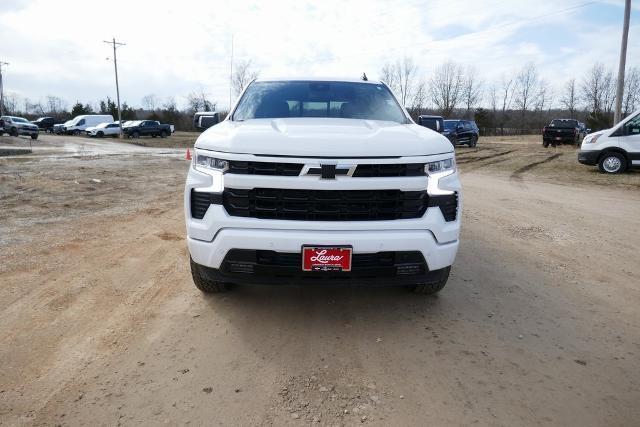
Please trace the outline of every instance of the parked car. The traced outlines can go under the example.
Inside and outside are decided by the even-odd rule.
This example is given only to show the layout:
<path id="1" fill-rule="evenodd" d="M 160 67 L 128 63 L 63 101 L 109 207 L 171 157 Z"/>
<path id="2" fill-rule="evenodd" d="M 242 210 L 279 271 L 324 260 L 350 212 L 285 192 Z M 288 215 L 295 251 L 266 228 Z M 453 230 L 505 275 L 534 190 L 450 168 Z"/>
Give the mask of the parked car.
<path id="1" fill-rule="evenodd" d="M 332 283 L 406 286 L 421 294 L 434 294 L 445 286 L 457 251 L 461 217 L 461 186 L 457 172 L 453 147 L 446 138 L 415 123 L 384 83 L 371 80 L 274 80 L 258 79 L 249 84 L 225 120 L 203 132 L 196 141 L 193 160 L 186 179 L 184 203 L 191 271 L 195 285 L 204 292 L 224 292 L 230 284 Z"/>
<path id="2" fill-rule="evenodd" d="M 69 134 L 74 134 L 76 135 L 84 133 L 87 128 L 96 126 L 102 123 L 114 123 L 113 116 L 109 115 L 79 115 L 74 118 L 65 124 L 63 128 L 64 133 Z"/>
<path id="3" fill-rule="evenodd" d="M 479 129 L 474 121 L 468 120 L 444 120 L 444 130 L 443 134 L 450 140 L 453 145 L 467 145 L 470 147 L 475 147 L 479 138 Z"/>
<path id="4" fill-rule="evenodd" d="M 142 121 L 137 121 L 123 128 L 123 131 L 127 137 L 138 138 L 142 136 L 160 137 L 164 138 L 172 134 L 171 126 L 167 124 L 160 124 L 160 122 L 151 120 L 140 120 Z"/>
<path id="5" fill-rule="evenodd" d="M 41 117 L 31 122 L 36 125 L 39 129 L 44 131 L 47 133 L 53 133 L 53 128 L 56 123 L 55 119 L 52 117 Z"/>
<path id="6" fill-rule="evenodd" d="M 588 134 L 582 142 L 581 149 L 578 154 L 578 161 L 583 164 L 588 165 L 597 165 L 602 173 L 616 174 L 624 172 L 632 167 L 640 167 L 640 110 L 638 110 L 616 125 L 612 128 Z"/>
<path id="7" fill-rule="evenodd" d="M 120 128 L 118 122 L 112 123 L 102 123 L 94 127 L 87 128 L 85 132 L 87 136 L 101 138 L 106 136 L 110 136 L 117 137 L 120 132 Z"/>
<path id="8" fill-rule="evenodd" d="M 54 124 L 53 129 L 53 133 L 57 135 L 61 135 L 65 133 L 65 127 L 69 125 L 73 122 L 73 120 L 69 120 L 61 124 Z"/>
<path id="9" fill-rule="evenodd" d="M 39 131 L 38 127 L 30 122 L 24 118 L 13 116 L 2 116 L 0 118 L 2 121 L 2 128 L 0 128 L 0 135 L 7 133 L 12 136 L 16 136 L 23 135 L 29 136 L 34 140 L 38 138 Z"/>
<path id="10" fill-rule="evenodd" d="M 420 115 L 418 118 L 418 124 L 422 126 L 426 127 L 440 133 L 444 133 L 444 119 L 442 116 L 428 115 Z"/>
<path id="11" fill-rule="evenodd" d="M 584 136 L 584 129 L 576 119 L 553 119 L 548 126 L 543 127 L 543 146 L 547 147 L 550 145 L 555 146 L 559 144 L 571 144 L 578 145 L 581 143 Z"/>

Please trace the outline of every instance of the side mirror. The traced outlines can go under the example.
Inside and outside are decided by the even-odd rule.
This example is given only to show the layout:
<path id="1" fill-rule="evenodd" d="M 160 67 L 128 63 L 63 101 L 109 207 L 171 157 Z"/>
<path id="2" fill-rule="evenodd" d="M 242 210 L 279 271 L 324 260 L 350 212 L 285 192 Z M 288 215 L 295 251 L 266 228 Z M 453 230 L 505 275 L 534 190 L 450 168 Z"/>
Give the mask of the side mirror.
<path id="1" fill-rule="evenodd" d="M 584 131 L 588 134 L 591 133 L 591 129 L 589 128 L 588 128 Z"/>
<path id="2" fill-rule="evenodd" d="M 215 112 L 199 112 L 194 115 L 193 123 L 195 128 L 199 130 L 203 131 L 219 123 L 219 113 Z"/>

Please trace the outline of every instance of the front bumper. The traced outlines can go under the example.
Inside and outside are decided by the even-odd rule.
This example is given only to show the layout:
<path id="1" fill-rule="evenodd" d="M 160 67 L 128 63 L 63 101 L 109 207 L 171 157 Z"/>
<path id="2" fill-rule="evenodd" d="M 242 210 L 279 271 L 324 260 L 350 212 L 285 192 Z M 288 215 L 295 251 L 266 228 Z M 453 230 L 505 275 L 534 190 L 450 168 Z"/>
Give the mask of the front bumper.
<path id="1" fill-rule="evenodd" d="M 352 246 L 354 255 L 387 252 L 419 252 L 426 266 L 423 272 L 412 277 L 404 275 L 380 277 L 383 283 L 394 284 L 396 278 L 406 285 L 408 280 L 413 283 L 426 283 L 431 275 L 453 264 L 457 252 L 462 210 L 461 185 L 457 174 L 441 178 L 436 190 L 456 191 L 458 195 L 458 208 L 455 220 L 446 220 L 440 206 L 430 206 L 420 218 L 385 220 L 340 220 L 332 221 L 310 220 L 262 219 L 229 215 L 222 204 L 210 204 L 201 219 L 192 217 L 190 205 L 192 190 L 220 192 L 223 188 L 250 189 L 255 187 L 308 190 L 380 190 L 397 189 L 403 191 L 424 191 L 433 184 L 427 176 L 408 177 L 356 178 L 344 176 L 324 180 L 311 176 L 278 176 L 225 174 L 222 180 L 213 178 L 190 167 L 184 194 L 185 216 L 188 249 L 194 262 L 207 269 L 211 275 L 222 275 L 230 273 L 224 269 L 225 259 L 230 252 L 236 250 L 269 251 L 291 255 L 299 255 L 303 245 Z M 265 283 L 269 281 L 259 269 L 249 274 L 244 273 L 240 279 L 219 276 L 217 280 L 248 284 L 253 279 L 257 283 Z M 293 280 L 305 280 L 311 276 L 303 275 L 300 267 L 278 275 Z M 410 158 L 405 163 L 419 163 L 428 161 L 434 158 Z M 359 160 L 343 160 L 347 163 L 365 163 Z M 341 281 L 341 277 L 330 276 L 332 280 Z M 365 283 L 372 283 L 373 279 L 367 278 Z M 371 163 L 381 161 L 374 158 Z M 404 159 L 393 159 L 399 163 Z"/>
<path id="2" fill-rule="evenodd" d="M 587 165 L 595 165 L 598 163 L 598 159 L 600 154 L 600 150 L 594 151 L 590 151 L 580 150 L 578 153 L 578 159 L 579 163 Z"/>

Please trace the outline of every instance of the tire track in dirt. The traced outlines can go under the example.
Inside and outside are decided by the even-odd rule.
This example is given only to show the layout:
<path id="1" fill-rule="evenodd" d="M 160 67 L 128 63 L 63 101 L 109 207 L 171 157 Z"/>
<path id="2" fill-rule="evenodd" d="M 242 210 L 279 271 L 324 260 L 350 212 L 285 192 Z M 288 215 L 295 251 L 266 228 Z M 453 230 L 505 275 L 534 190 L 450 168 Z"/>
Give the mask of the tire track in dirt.
<path id="1" fill-rule="evenodd" d="M 498 153 L 480 157 L 464 157 L 462 158 L 458 157 L 460 160 L 457 161 L 458 164 L 462 164 L 473 163 L 484 160 L 489 159 L 495 159 L 493 158 L 504 156 L 511 153 L 516 150 L 505 150 L 507 151 L 500 152 Z"/>
<path id="2" fill-rule="evenodd" d="M 557 153 L 549 156 L 545 159 L 540 161 L 531 163 L 520 168 L 513 172 L 510 177 L 510 180 L 515 181 L 522 182 L 522 177 L 521 175 L 528 171 L 529 171 L 538 166 L 549 162 L 561 156 L 562 153 Z"/>

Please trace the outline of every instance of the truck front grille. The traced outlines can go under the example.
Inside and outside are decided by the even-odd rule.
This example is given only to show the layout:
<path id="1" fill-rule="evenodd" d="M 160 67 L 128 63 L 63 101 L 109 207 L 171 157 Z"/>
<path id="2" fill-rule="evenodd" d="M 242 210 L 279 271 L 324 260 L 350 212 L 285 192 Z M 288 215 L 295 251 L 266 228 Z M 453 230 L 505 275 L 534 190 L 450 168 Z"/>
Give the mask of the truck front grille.
<path id="1" fill-rule="evenodd" d="M 426 191 L 372 190 L 311 190 L 258 188 L 249 190 L 227 188 L 223 194 L 223 205 L 229 215 L 265 219 L 323 221 L 363 221 L 409 219 L 422 217 L 428 207 L 429 197 Z"/>
<path id="2" fill-rule="evenodd" d="M 299 163 L 240 161 L 233 160 L 229 162 L 229 167 L 226 173 L 231 174 L 254 175 L 281 176 L 299 176 L 305 164 Z M 352 177 L 400 177 L 425 176 L 424 163 L 409 163 L 407 164 L 358 164 Z"/>

